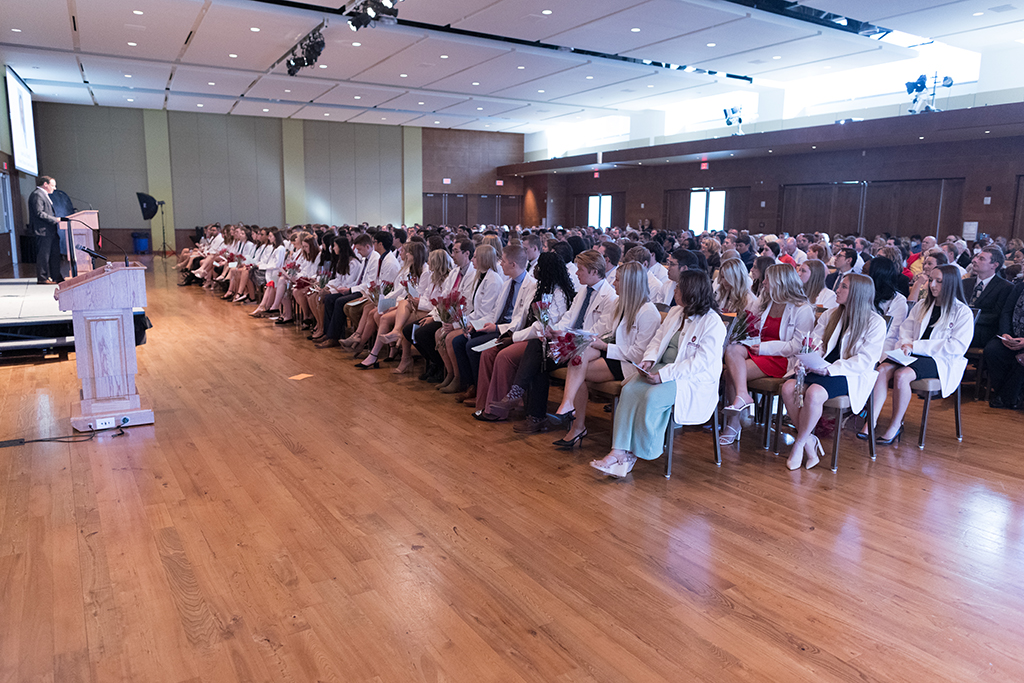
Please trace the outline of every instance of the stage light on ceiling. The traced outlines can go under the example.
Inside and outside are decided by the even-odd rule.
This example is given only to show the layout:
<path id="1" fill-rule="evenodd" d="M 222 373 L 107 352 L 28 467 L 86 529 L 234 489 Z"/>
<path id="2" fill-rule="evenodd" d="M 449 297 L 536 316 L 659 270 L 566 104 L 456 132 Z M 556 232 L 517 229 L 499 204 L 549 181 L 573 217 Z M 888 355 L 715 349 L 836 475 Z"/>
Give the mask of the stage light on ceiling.
<path id="1" fill-rule="evenodd" d="M 315 65 L 325 46 L 325 41 L 320 29 L 326 25 L 325 23 L 317 27 L 294 47 L 285 62 L 288 76 L 296 76 L 300 70 Z M 326 65 L 320 65 L 320 68 L 326 68 Z"/>
<path id="2" fill-rule="evenodd" d="M 922 73 L 915 81 L 905 83 L 907 94 L 912 96 L 912 102 L 909 110 L 909 114 L 915 114 L 941 110 L 935 107 L 935 100 L 938 87 L 951 88 L 954 83 L 952 77 L 946 76 L 940 80 L 936 72 L 932 79 L 932 85 L 930 93 L 928 87 L 928 77 Z"/>
<path id="3" fill-rule="evenodd" d="M 743 119 L 742 118 L 742 107 L 724 108 L 725 122 L 727 126 L 731 126 L 735 124 L 737 127 L 737 131 L 733 135 L 744 135 L 742 128 Z"/>
<path id="4" fill-rule="evenodd" d="M 385 24 L 397 24 L 398 11 L 396 5 L 402 0 L 363 0 L 354 4 L 351 10 L 345 13 L 348 18 L 348 25 L 354 32 L 368 26 L 373 27 L 379 22 Z"/>

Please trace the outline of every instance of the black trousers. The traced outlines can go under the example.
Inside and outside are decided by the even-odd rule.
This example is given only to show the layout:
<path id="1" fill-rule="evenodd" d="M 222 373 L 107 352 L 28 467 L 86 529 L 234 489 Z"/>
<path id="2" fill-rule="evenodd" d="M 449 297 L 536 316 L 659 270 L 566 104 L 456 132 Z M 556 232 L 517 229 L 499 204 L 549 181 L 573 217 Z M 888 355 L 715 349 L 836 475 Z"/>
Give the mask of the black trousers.
<path id="1" fill-rule="evenodd" d="M 327 338 L 337 341 L 345 336 L 346 326 L 346 319 L 344 307 L 348 302 L 361 298 L 362 294 L 358 292 L 346 294 L 329 294 L 324 300 L 325 324 L 325 334 Z"/>
<path id="2" fill-rule="evenodd" d="M 60 267 L 59 236 L 54 228 L 51 234 L 49 230 L 43 235 L 37 235 L 36 239 L 37 247 L 37 281 L 52 280 L 58 282 L 63 280 Z"/>
<path id="3" fill-rule="evenodd" d="M 519 365 L 513 384 L 522 387 L 526 393 L 525 404 L 527 415 L 531 417 L 542 418 L 547 415 L 548 397 L 550 385 L 550 379 L 549 372 L 560 367 L 566 367 L 565 362 L 557 365 L 552 361 L 546 359 L 542 342 L 538 339 L 532 339 L 527 342 L 527 346 Z"/>
<path id="4" fill-rule="evenodd" d="M 985 346 L 984 353 L 985 364 L 992 382 L 993 389 L 1002 399 L 1004 404 L 1008 406 L 1016 405 L 1020 397 L 1022 388 L 1024 388 L 1024 367 L 1015 360 L 1018 353 L 1005 347 L 999 338 L 994 338 Z"/>
<path id="5" fill-rule="evenodd" d="M 442 327 L 442 323 L 432 320 L 430 322 L 420 325 L 413 335 L 413 328 L 415 321 L 407 324 L 403 330 L 403 334 L 412 343 L 429 365 L 440 366 L 444 363 L 437 349 L 435 339 L 437 331 Z"/>

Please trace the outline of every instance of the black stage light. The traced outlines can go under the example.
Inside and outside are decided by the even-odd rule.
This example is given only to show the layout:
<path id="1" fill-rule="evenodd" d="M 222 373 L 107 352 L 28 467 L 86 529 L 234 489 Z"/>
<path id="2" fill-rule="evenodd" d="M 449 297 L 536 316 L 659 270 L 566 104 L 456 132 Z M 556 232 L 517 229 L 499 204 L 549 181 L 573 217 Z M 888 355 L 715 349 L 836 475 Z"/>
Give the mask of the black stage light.
<path id="1" fill-rule="evenodd" d="M 923 92 L 927 87 L 927 79 L 925 75 L 921 75 L 915 82 L 907 82 L 905 85 L 907 90 L 907 94 L 912 94 L 916 92 Z"/>

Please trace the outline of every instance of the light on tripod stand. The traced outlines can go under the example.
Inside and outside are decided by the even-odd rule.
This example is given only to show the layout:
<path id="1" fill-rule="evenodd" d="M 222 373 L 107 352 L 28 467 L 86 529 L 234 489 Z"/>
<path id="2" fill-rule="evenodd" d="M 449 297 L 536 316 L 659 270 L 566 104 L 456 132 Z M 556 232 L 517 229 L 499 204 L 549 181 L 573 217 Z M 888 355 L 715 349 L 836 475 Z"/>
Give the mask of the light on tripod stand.
<path id="1" fill-rule="evenodd" d="M 727 126 L 731 126 L 735 124 L 737 127 L 737 131 L 733 135 L 743 135 L 742 126 L 743 121 L 742 116 L 742 105 L 741 107 L 724 108 L 725 122 Z"/>

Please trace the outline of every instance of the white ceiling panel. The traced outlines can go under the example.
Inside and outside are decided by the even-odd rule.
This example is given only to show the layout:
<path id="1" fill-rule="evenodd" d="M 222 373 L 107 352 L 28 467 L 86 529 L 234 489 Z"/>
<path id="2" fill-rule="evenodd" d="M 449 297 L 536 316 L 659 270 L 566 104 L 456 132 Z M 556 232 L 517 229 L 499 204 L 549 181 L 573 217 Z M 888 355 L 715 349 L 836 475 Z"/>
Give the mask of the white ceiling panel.
<path id="1" fill-rule="evenodd" d="M 496 1 L 494 0 L 445 0 L 441 2 L 403 2 L 398 5 L 400 19 L 420 22 L 442 26 L 456 23 L 462 19 L 482 10 Z M 358 33 L 367 32 L 366 28 Z"/>
<path id="2" fill-rule="evenodd" d="M 454 127 L 456 128 L 492 132 L 505 132 L 520 128 L 524 126 L 523 122 L 519 121 L 500 119 L 477 119 Z"/>
<path id="3" fill-rule="evenodd" d="M 455 28 L 485 33 L 495 33 L 495 26 L 500 26 L 502 35 L 524 40 L 549 42 L 562 45 L 566 44 L 550 38 L 582 25 L 598 20 L 611 14 L 641 4 L 643 0 L 594 0 L 569 4 L 555 0 L 499 0 L 452 24 Z M 405 18 L 404 6 L 400 5 L 400 17 Z M 551 13 L 545 15 L 544 10 Z"/>
<path id="4" fill-rule="evenodd" d="M 435 112 L 469 100 L 471 98 L 455 95 L 442 95 L 417 91 L 407 93 L 389 101 L 387 106 L 392 109 L 422 112 Z"/>
<path id="5" fill-rule="evenodd" d="M 352 32 L 346 22 L 335 19 L 324 31 L 325 47 L 315 67 L 303 69 L 299 75 L 306 77 L 339 80 L 347 80 L 404 50 L 427 37 L 425 31 L 413 31 L 399 27 L 381 27 Z M 283 63 L 275 69 L 275 73 L 285 74 L 287 66 Z"/>
<path id="6" fill-rule="evenodd" d="M 48 52 L 0 46 L 0 60 L 15 71 L 24 80 L 39 80 L 82 84 L 81 74 L 75 55 L 68 53 Z"/>
<path id="7" fill-rule="evenodd" d="M 541 52 L 522 50 L 516 50 L 491 60 L 430 84 L 431 89 L 477 92 L 488 94 L 585 64 L 587 60 L 579 56 L 562 57 L 557 51 Z M 481 86 L 471 86 L 472 82 L 480 82 Z"/>
<path id="8" fill-rule="evenodd" d="M 560 99 L 558 102 L 583 106 L 600 106 L 605 107 L 616 106 L 633 100 L 681 90 L 708 82 L 709 77 L 705 75 L 673 70 L 658 69 L 655 73 L 636 79 L 611 85 Z"/>
<path id="9" fill-rule="evenodd" d="M 431 113 L 408 121 L 405 125 L 435 128 L 453 128 L 474 119 L 470 117 L 456 116 L 444 114 L 435 114 Z"/>
<path id="10" fill-rule="evenodd" d="M 164 92 L 140 91 L 130 91 L 118 88 L 108 88 L 98 86 L 91 88 L 96 101 L 99 106 L 114 106 L 132 108 L 157 109 L 163 109 L 165 96 Z"/>
<path id="11" fill-rule="evenodd" d="M 741 7 L 722 3 L 714 7 L 688 3 L 678 0 L 651 0 L 634 9 L 626 10 L 551 37 L 549 42 L 570 47 L 618 54 L 633 51 L 643 52 L 642 48 L 694 32 L 741 19 L 749 15 Z M 652 21 L 647 17 L 656 17 L 657 21 Z M 641 29 L 634 33 L 633 28 Z"/>
<path id="12" fill-rule="evenodd" d="M 76 18 L 79 28 L 80 44 L 83 51 L 171 61 L 177 58 L 203 7 L 203 0 L 133 0 L 129 2 L 111 3 L 107 0 L 76 0 Z"/>
<path id="13" fill-rule="evenodd" d="M 73 104 L 92 105 L 93 103 L 89 89 L 83 85 L 69 85 L 57 83 L 33 81 L 26 81 L 33 93 L 33 101 L 57 102 Z"/>
<path id="14" fill-rule="evenodd" d="M 488 117 L 501 115 L 514 112 L 526 107 L 528 103 L 506 100 L 472 99 L 465 102 L 454 105 L 443 110 L 444 113 L 478 117 Z"/>
<path id="15" fill-rule="evenodd" d="M 250 97 L 274 100 L 286 100 L 300 102 L 310 102 L 334 87 L 334 83 L 330 81 L 298 77 L 281 76 L 272 74 L 264 76 L 245 94 Z"/>
<path id="16" fill-rule="evenodd" d="M 794 25 L 798 22 L 777 22 L 751 17 L 698 31 L 637 50 L 623 53 L 628 56 L 682 65 L 706 64 L 709 68 L 713 67 L 715 60 L 739 53 L 808 37 L 820 33 L 813 24 Z"/>
<path id="17" fill-rule="evenodd" d="M 20 2 L 5 0 L 0 13 L 0 42 L 31 46 L 47 46 L 48 48 L 68 50 L 73 48 L 73 37 L 71 21 L 66 0 L 34 0 L 30 2 Z"/>
<path id="18" fill-rule="evenodd" d="M 167 96 L 166 108 L 169 110 L 207 113 L 228 114 L 237 100 L 230 98 L 217 98 L 202 96 L 185 95 L 172 93 Z"/>
<path id="19" fill-rule="evenodd" d="M 233 71 L 221 69 L 180 66 L 175 69 L 170 85 L 171 91 L 237 97 L 245 93 L 251 84 L 260 77 L 260 74 L 249 72 Z"/>
<path id="20" fill-rule="evenodd" d="M 776 45 L 743 52 L 733 55 L 695 63 L 699 68 L 713 68 L 717 71 L 745 75 L 754 75 L 777 69 L 879 49 L 882 45 L 876 41 L 865 38 L 860 41 L 847 41 L 830 35 L 816 35 Z"/>
<path id="21" fill-rule="evenodd" d="M 315 100 L 317 104 L 329 104 L 359 107 L 375 107 L 404 94 L 404 90 L 377 88 L 349 83 L 342 83 Z"/>
<path id="22" fill-rule="evenodd" d="M 231 111 L 231 115 L 237 115 L 258 116 L 276 118 L 289 118 L 304 106 L 296 103 L 274 102 L 267 102 L 246 98 L 242 98 Z"/>
<path id="23" fill-rule="evenodd" d="M 848 69 L 888 63 L 898 63 L 898 59 L 911 58 L 915 54 L 908 50 L 906 55 L 901 55 L 896 52 L 884 49 L 877 49 L 869 51 L 788 67 L 779 68 L 761 73 L 759 77 L 783 82 L 830 73 L 838 73 Z"/>
<path id="24" fill-rule="evenodd" d="M 192 39 L 182 61 L 188 63 L 264 71 L 321 22 L 321 17 L 315 14 L 255 3 L 242 5 L 230 4 L 225 0 L 220 0 L 210 6 Z M 260 28 L 259 32 L 252 32 L 251 28 Z"/>
<path id="25" fill-rule="evenodd" d="M 80 58 L 86 79 L 91 83 L 108 86 L 163 90 L 167 85 L 171 71 L 170 65 L 157 63 L 143 62 L 126 59 L 107 58 L 85 55 Z"/>
<path id="26" fill-rule="evenodd" d="M 800 0 L 799 4 L 848 17 L 860 21 L 877 22 L 884 18 L 918 11 L 929 8 L 956 4 L 950 0 L 900 0 L 896 2 L 889 0 Z"/>
<path id="27" fill-rule="evenodd" d="M 499 91 L 497 95 L 538 101 L 548 101 L 644 77 L 655 72 L 656 67 L 609 65 L 603 61 L 599 63 L 591 63 L 529 82 L 524 84 Z"/>
<path id="28" fill-rule="evenodd" d="M 383 125 L 400 125 L 421 117 L 421 114 L 416 113 L 398 112 L 383 110 L 367 110 L 349 119 L 352 123 L 363 123 Z"/>
<path id="29" fill-rule="evenodd" d="M 946 43 L 945 36 L 961 34 L 968 31 L 990 28 L 1011 22 L 1024 22 L 1024 2 L 1008 3 L 997 0 L 965 0 L 965 1 L 887 18 L 881 23 L 886 27 L 925 37 L 939 39 Z M 997 12 L 989 9 L 996 6 L 1011 8 Z M 1024 37 L 1024 29 L 1020 29 L 1017 37 Z"/>
<path id="30" fill-rule="evenodd" d="M 957 47 L 978 52 L 984 52 L 991 49 L 1004 49 L 1008 47 L 1020 47 L 1020 42 L 1024 37 L 1024 21 L 1017 22 L 981 29 L 946 35 L 942 37 L 941 41 Z"/>
<path id="31" fill-rule="evenodd" d="M 578 114 L 584 111 L 582 107 L 548 103 L 539 103 L 535 102 L 526 107 L 515 111 L 514 118 L 530 122 L 543 122 L 558 117 L 573 114 Z"/>
<path id="32" fill-rule="evenodd" d="M 358 74 L 355 80 L 363 82 L 374 82 L 398 87 L 419 88 L 498 57 L 509 52 L 511 48 L 500 45 L 482 45 L 482 41 L 470 42 L 431 37 L 414 44 L 401 52 Z M 461 91 L 472 92 L 472 79 L 468 79 Z M 487 81 L 478 81 L 484 88 Z"/>
<path id="33" fill-rule="evenodd" d="M 364 112 L 364 109 L 348 108 L 311 104 L 304 107 L 290 117 L 290 118 L 313 120 L 344 122 Z"/>

